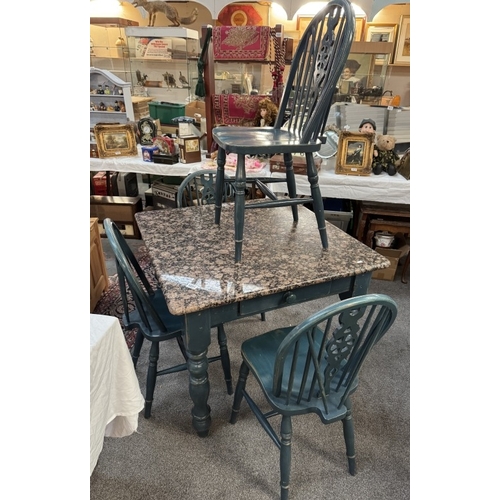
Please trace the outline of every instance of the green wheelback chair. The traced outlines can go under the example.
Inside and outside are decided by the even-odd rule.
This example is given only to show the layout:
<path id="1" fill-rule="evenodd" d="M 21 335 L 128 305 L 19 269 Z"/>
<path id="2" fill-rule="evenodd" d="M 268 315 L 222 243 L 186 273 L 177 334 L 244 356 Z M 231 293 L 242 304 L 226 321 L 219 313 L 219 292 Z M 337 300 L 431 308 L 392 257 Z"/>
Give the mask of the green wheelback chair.
<path id="1" fill-rule="evenodd" d="M 132 352 L 134 367 L 136 366 L 143 343 L 145 338 L 150 341 L 149 364 L 146 385 L 145 410 L 144 418 L 150 418 L 154 393 L 157 377 L 181 371 L 187 370 L 188 357 L 183 340 L 185 329 L 184 317 L 172 315 L 168 309 L 166 301 L 162 291 L 158 286 L 154 287 L 149 281 L 118 227 L 110 218 L 106 218 L 103 223 L 111 248 L 115 256 L 121 296 L 124 309 L 122 321 L 126 330 L 138 329 Z M 229 357 L 226 336 L 222 323 L 217 328 L 220 355 L 208 358 L 208 363 L 220 360 L 223 368 L 228 394 L 233 394 Z M 158 364 L 160 353 L 160 344 L 175 339 L 185 362 L 166 368 L 158 369 Z"/>
<path id="2" fill-rule="evenodd" d="M 353 41 L 355 26 L 355 13 L 349 0 L 333 0 L 320 10 L 310 22 L 301 37 L 291 64 L 274 126 L 262 127 L 214 127 L 211 134 L 217 146 L 217 175 L 215 201 L 215 223 L 220 224 L 222 199 L 224 190 L 224 171 L 227 153 L 235 153 L 237 157 L 235 180 L 234 242 L 235 246 L 235 263 L 240 262 L 242 257 L 245 209 L 253 209 L 290 206 L 294 223 L 298 221 L 298 204 L 312 203 L 316 218 L 322 246 L 326 251 L 328 244 L 322 196 L 320 191 L 318 174 L 312 155 L 319 151 L 326 139 L 323 135 L 339 81 Z M 245 188 L 246 184 L 245 155 L 269 155 L 282 154 L 286 170 L 287 198 L 270 197 L 258 203 L 245 203 Z M 305 155 L 307 174 L 311 192 L 311 197 L 297 197 L 292 155 Z M 261 177 L 262 183 L 283 182 L 283 179 Z"/>
<path id="3" fill-rule="evenodd" d="M 347 299 L 331 305 L 314 314 L 297 326 L 274 330 L 247 340 L 241 345 L 242 363 L 235 391 L 230 423 L 236 424 L 243 396 L 268 435 L 280 450 L 281 500 L 287 500 L 289 496 L 291 461 L 292 417 L 315 412 L 324 424 L 342 421 L 350 475 L 355 475 L 356 471 L 353 422 L 350 395 L 358 388 L 360 368 L 370 351 L 392 325 L 397 315 L 397 304 L 387 295 L 371 294 Z M 246 383 L 249 372 L 255 377 L 272 411 L 264 412 L 246 391 Z M 269 421 L 270 418 L 281 414 L 280 438 Z"/>

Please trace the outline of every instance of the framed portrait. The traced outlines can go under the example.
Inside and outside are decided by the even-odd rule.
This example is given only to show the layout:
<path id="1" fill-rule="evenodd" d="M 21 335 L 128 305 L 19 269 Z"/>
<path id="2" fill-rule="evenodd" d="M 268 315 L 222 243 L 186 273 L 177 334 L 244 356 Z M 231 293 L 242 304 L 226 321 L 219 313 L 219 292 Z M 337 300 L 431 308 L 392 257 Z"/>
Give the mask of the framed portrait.
<path id="1" fill-rule="evenodd" d="M 365 17 L 356 17 L 355 22 L 356 22 L 355 27 L 355 32 L 353 41 L 362 41 L 363 30 L 365 22 Z M 299 32 L 301 38 L 304 31 L 311 21 L 314 16 L 303 16 L 297 15 L 297 23 L 296 28 Z"/>
<path id="2" fill-rule="evenodd" d="M 98 151 L 100 158 L 122 156 L 135 156 L 138 154 L 134 128 L 133 123 L 121 124 L 116 123 L 112 124 L 99 123 L 94 126 L 94 132 L 96 139 Z"/>
<path id="3" fill-rule="evenodd" d="M 336 174 L 348 175 L 367 176 L 371 174 L 371 169 L 373 153 L 375 134 L 364 134 L 357 132 L 341 131 L 339 135 L 337 156 L 335 170 Z"/>
<path id="4" fill-rule="evenodd" d="M 410 65 L 410 15 L 402 15 L 400 20 L 399 29 L 399 33 L 397 38 L 397 42 L 395 50 L 393 64 L 397 65 L 406 66 Z"/>

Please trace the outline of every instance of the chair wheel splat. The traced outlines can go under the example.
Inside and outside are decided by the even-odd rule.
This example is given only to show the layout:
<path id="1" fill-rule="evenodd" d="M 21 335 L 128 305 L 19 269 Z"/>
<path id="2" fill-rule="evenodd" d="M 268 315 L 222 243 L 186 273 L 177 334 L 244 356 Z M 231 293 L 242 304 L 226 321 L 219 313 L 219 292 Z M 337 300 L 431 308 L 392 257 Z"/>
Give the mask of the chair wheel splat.
<path id="1" fill-rule="evenodd" d="M 354 428 L 350 395 L 356 390 L 359 383 L 359 372 L 366 357 L 392 325 L 397 315 L 397 306 L 390 297 L 380 294 L 369 294 L 342 300 L 327 307 L 312 315 L 297 326 L 277 329 L 246 340 L 241 346 L 242 362 L 234 395 L 230 423 L 235 424 L 239 415 L 242 399 L 245 399 L 260 425 L 280 450 L 280 473 L 281 499 L 288 499 L 290 486 L 292 428 L 292 419 L 308 413 L 316 413 L 324 424 L 342 421 L 349 473 L 354 476 L 356 472 Z M 246 382 L 250 374 L 256 379 L 271 411 L 264 412 L 246 390 Z M 279 437 L 270 423 L 269 418 L 281 414 L 281 427 Z"/>
<path id="2" fill-rule="evenodd" d="M 323 143 L 323 134 L 341 74 L 354 39 L 355 15 L 349 0 L 333 0 L 320 10 L 308 25 L 301 37 L 291 64 L 289 74 L 279 105 L 278 114 L 273 127 L 216 127 L 212 129 L 212 137 L 218 148 L 217 159 L 216 206 L 214 223 L 220 223 L 225 160 L 228 153 L 237 153 L 234 229 L 235 263 L 241 262 L 244 230 L 244 218 L 246 205 L 241 190 L 246 180 L 244 155 L 266 155 L 283 154 L 288 192 L 288 203 L 270 196 L 264 203 L 252 203 L 251 209 L 284 206 L 291 206 L 293 223 L 298 221 L 296 185 L 292 154 L 304 154 L 306 158 L 307 174 L 322 247 L 326 250 L 328 245 L 323 206 L 316 167 L 313 160 L 313 154 L 319 151 Z"/>

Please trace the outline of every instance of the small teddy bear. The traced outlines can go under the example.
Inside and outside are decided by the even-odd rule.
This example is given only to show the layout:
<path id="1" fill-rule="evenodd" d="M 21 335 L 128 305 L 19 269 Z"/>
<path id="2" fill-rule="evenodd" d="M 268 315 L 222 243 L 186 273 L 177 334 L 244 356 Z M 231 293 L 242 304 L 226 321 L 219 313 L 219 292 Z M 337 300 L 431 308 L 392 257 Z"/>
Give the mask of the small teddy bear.
<path id="1" fill-rule="evenodd" d="M 376 139 L 373 153 L 372 170 L 375 175 L 379 175 L 382 171 L 386 171 L 391 176 L 395 175 L 397 171 L 397 168 L 400 164 L 400 160 L 394 149 L 396 141 L 395 137 L 388 135 L 379 134 Z"/>

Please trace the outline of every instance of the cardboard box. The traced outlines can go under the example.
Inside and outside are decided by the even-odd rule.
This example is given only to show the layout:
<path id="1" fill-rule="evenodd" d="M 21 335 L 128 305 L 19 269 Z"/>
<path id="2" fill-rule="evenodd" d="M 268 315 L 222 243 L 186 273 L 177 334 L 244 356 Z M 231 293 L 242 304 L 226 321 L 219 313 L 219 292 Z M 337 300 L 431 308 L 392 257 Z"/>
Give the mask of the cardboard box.
<path id="1" fill-rule="evenodd" d="M 192 117 L 196 119 L 195 114 L 199 114 L 202 118 L 206 118 L 206 115 L 205 102 L 201 101 L 192 101 L 185 106 L 185 116 Z M 199 122 L 199 117 L 198 120 Z"/>
<path id="2" fill-rule="evenodd" d="M 294 173 L 300 175 L 307 175 L 307 172 L 305 156 L 300 155 L 293 155 L 292 157 Z M 273 155 L 270 160 L 270 172 L 287 172 L 284 164 L 283 155 Z M 318 157 L 315 157 L 314 160 L 315 165 L 318 172 L 320 171 L 322 159 Z"/>
<path id="3" fill-rule="evenodd" d="M 106 172 L 102 171 L 100 171 L 93 176 L 93 193 L 96 195 L 100 195 L 105 196 L 108 194 L 107 191 L 106 180 L 107 180 L 106 176 Z"/>
<path id="4" fill-rule="evenodd" d="M 408 253 L 410 248 L 404 239 L 396 239 L 396 248 L 390 248 L 376 247 L 375 250 L 379 253 L 384 256 L 390 261 L 390 265 L 388 268 L 377 270 L 372 273 L 372 278 L 376 279 L 393 281 L 395 277 L 400 259 Z"/>

